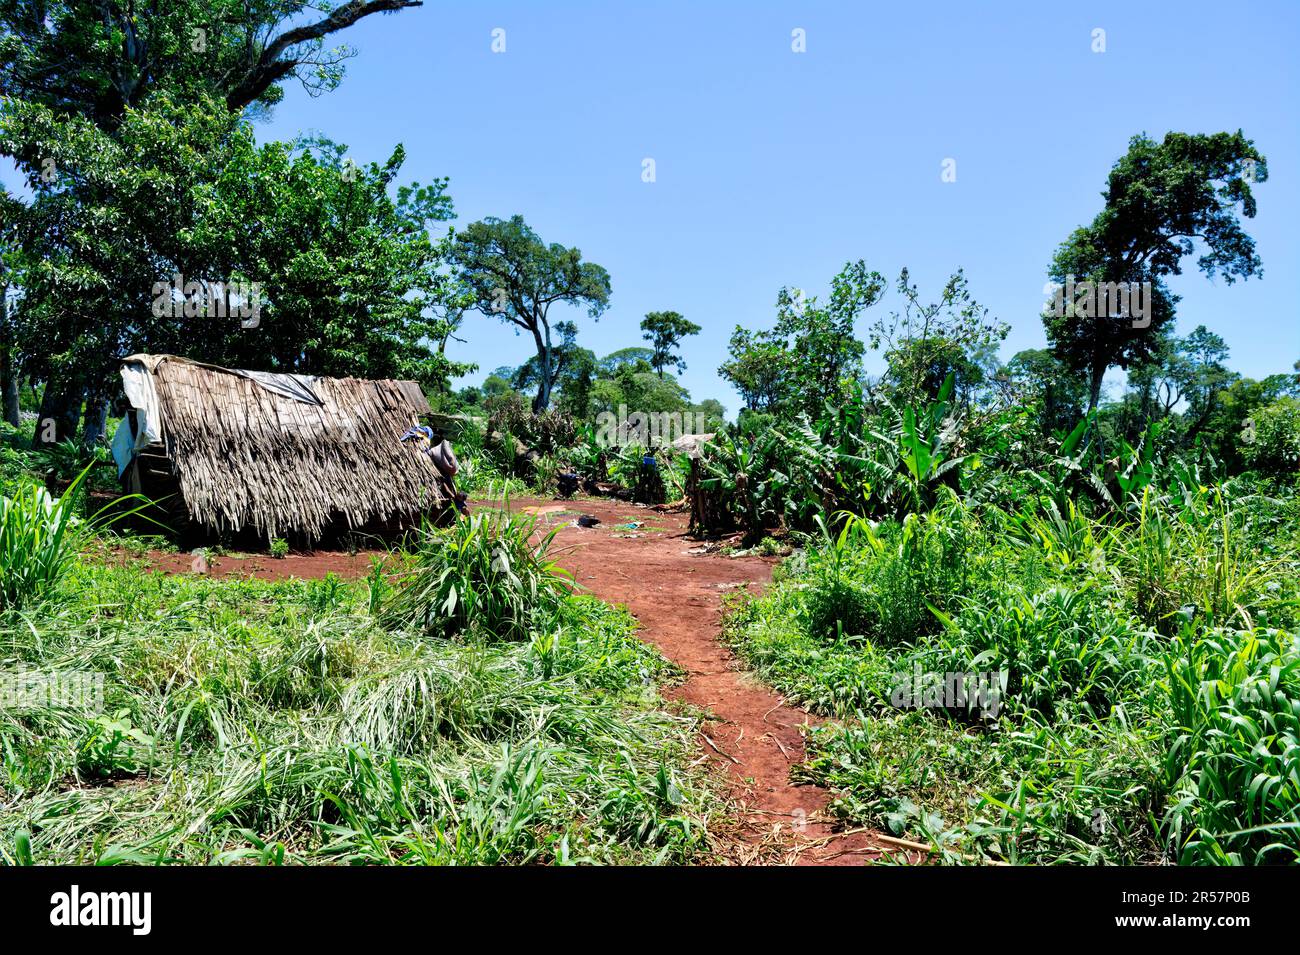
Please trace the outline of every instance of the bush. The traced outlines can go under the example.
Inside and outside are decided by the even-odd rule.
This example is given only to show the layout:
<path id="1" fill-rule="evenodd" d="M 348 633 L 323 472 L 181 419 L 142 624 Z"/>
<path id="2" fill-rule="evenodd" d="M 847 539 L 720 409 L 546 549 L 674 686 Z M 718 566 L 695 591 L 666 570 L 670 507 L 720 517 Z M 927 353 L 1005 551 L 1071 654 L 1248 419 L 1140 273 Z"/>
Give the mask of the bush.
<path id="1" fill-rule="evenodd" d="M 1243 457 L 1249 467 L 1271 476 L 1295 476 L 1300 468 L 1300 398 L 1281 397 L 1256 411 L 1243 436 Z"/>
<path id="2" fill-rule="evenodd" d="M 844 515 L 845 524 L 837 539 L 824 533 L 823 549 L 809 561 L 810 572 L 804 602 L 807 624 L 811 634 L 832 637 L 843 635 L 864 636 L 884 647 L 910 643 L 939 629 L 939 621 L 931 608 L 941 611 L 966 590 L 968 570 L 967 536 L 971 529 L 966 511 L 955 505 L 923 515 L 910 515 L 900 524 L 886 523 L 874 528 L 866 521 Z"/>
<path id="3" fill-rule="evenodd" d="M 544 454 L 552 454 L 577 444 L 577 428 L 571 415 L 552 407 L 540 412 L 534 412 L 521 396 L 512 393 L 495 398 L 488 403 L 489 417 L 487 427 L 488 433 L 497 432 L 514 437 L 528 449 Z"/>

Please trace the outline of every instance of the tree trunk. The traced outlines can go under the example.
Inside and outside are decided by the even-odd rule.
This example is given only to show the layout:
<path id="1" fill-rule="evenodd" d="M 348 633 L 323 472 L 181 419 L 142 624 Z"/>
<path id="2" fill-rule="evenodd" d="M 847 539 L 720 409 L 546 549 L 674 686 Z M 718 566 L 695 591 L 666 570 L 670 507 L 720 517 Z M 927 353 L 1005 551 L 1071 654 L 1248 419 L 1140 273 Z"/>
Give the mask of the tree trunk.
<path id="1" fill-rule="evenodd" d="M 0 283 L 0 418 L 16 428 L 20 425 L 19 372 L 14 357 L 13 331 L 9 324 L 8 309 L 6 294 L 8 289 L 7 285 Z"/>
<path id="2" fill-rule="evenodd" d="M 1088 415 L 1090 416 L 1097 410 L 1102 382 L 1107 366 L 1104 362 L 1094 362 L 1090 375 L 1090 393 L 1088 409 Z"/>
<path id="3" fill-rule="evenodd" d="M 46 383 L 33 440 L 33 447 L 38 448 L 73 438 L 76 434 L 83 390 L 81 386 L 71 382 L 50 379 Z"/>
<path id="4" fill-rule="evenodd" d="M 534 335 L 539 357 L 540 375 L 539 387 L 532 406 L 535 413 L 540 413 L 549 407 L 552 385 L 552 353 L 549 326 L 546 326 L 544 339 L 540 328 L 534 328 Z"/>
<path id="5" fill-rule="evenodd" d="M 21 425 L 19 374 L 10 354 L 6 354 L 0 358 L 0 417 L 15 428 Z"/>
<path id="6" fill-rule="evenodd" d="M 89 394 L 86 400 L 82 423 L 82 443 L 85 448 L 90 449 L 96 446 L 103 438 L 105 433 L 109 406 L 108 400 L 96 391 Z"/>

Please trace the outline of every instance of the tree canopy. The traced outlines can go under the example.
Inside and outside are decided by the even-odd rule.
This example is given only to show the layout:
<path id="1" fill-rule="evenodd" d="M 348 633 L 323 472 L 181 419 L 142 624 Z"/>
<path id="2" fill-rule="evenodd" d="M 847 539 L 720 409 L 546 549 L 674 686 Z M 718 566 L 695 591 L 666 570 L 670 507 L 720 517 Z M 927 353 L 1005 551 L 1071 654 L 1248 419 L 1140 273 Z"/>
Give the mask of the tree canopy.
<path id="1" fill-rule="evenodd" d="M 698 334 L 701 330 L 700 326 L 684 318 L 681 314 L 674 311 L 658 311 L 648 313 L 642 321 L 640 326 L 644 333 L 643 338 L 652 343 L 652 352 L 649 361 L 660 377 L 664 377 L 666 367 L 673 366 L 679 373 L 685 370 L 686 365 L 684 359 L 675 353 L 684 337 Z"/>
<path id="2" fill-rule="evenodd" d="M 609 274 L 603 267 L 583 260 L 580 249 L 545 243 L 517 214 L 508 220 L 489 218 L 471 224 L 457 234 L 451 257 L 463 273 L 474 305 L 484 316 L 495 317 L 533 336 L 538 361 L 537 392 L 532 406 L 538 411 L 547 409 L 558 372 L 549 310 L 558 303 L 585 308 L 589 317 L 598 318 L 608 306 L 611 289 Z"/>
<path id="3" fill-rule="evenodd" d="M 1127 154 L 1116 162 L 1109 175 L 1104 206 L 1091 223 L 1075 230 L 1056 252 L 1048 273 L 1055 282 L 1149 283 L 1151 312 L 1140 321 L 1114 310 L 1104 315 L 1067 307 L 1044 311 L 1043 320 L 1052 351 L 1069 369 L 1089 376 L 1089 412 L 1097 406 L 1103 374 L 1112 366 L 1126 367 L 1153 359 L 1163 346 L 1161 340 L 1173 318 L 1177 298 L 1166 290 L 1165 277 L 1181 274 L 1183 259 L 1202 249 L 1196 265 L 1210 279 L 1220 275 L 1226 283 L 1263 273 L 1253 240 L 1243 229 L 1238 216 L 1253 217 L 1257 207 L 1251 185 L 1268 179 L 1266 159 L 1241 132 L 1201 134 L 1169 133 L 1159 143 L 1144 134 L 1132 137 Z"/>

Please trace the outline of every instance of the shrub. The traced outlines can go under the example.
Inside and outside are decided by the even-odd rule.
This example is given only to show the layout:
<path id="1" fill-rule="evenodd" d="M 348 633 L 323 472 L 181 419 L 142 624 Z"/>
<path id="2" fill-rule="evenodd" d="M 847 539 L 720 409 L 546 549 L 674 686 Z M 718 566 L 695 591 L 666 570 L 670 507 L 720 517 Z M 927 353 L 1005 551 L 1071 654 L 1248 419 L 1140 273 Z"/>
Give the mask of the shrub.
<path id="1" fill-rule="evenodd" d="M 967 538 L 971 529 L 966 512 L 956 504 L 921 515 L 908 515 L 901 524 L 883 524 L 876 527 L 859 518 L 841 514 L 844 524 L 840 536 L 833 538 L 823 529 L 823 548 L 812 560 L 804 605 L 810 633 L 830 637 L 844 634 L 867 637 L 885 647 L 909 643 L 940 628 L 931 607 L 942 610 L 967 588 Z"/>
<path id="2" fill-rule="evenodd" d="M 130 774 L 139 771 L 152 753 L 155 743 L 153 738 L 132 724 L 128 709 L 121 709 L 111 714 L 99 715 L 91 721 L 90 733 L 80 749 L 78 770 L 87 776 L 105 778 L 121 774 Z"/>
<path id="3" fill-rule="evenodd" d="M 489 403 L 488 433 L 497 432 L 512 436 L 523 443 L 526 448 L 544 454 L 551 454 L 573 446 L 577 441 L 577 428 L 571 415 L 551 407 L 541 412 L 534 412 L 519 394 L 509 394 L 492 399 Z"/>
<path id="4" fill-rule="evenodd" d="M 1270 476 L 1296 475 L 1300 467 L 1300 398 L 1281 397 L 1256 411 L 1243 437 L 1243 457 L 1248 466 Z"/>

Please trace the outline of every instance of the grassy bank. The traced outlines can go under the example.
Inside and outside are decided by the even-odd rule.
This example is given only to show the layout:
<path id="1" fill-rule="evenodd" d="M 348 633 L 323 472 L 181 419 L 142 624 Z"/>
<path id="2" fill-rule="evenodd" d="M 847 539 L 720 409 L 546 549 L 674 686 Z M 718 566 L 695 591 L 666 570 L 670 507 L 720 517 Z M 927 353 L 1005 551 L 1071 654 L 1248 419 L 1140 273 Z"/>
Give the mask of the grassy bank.
<path id="1" fill-rule="evenodd" d="M 734 608 L 728 636 L 747 661 L 787 696 L 835 719 L 814 733 L 805 775 L 838 791 L 836 809 L 847 819 L 924 840 L 956 863 L 971 855 L 1016 862 L 1238 864 L 1286 863 L 1300 860 L 1300 645 L 1297 641 L 1300 511 L 1292 489 L 1264 490 L 1239 480 L 1216 486 L 1151 487 L 1118 516 L 1094 520 L 1069 504 L 1016 508 L 961 503 L 954 494 L 924 515 L 873 524 L 854 518 L 836 525 L 784 565 L 780 583 L 764 597 Z M 929 691 L 949 673 L 994 675 L 995 704 Z"/>

